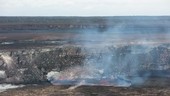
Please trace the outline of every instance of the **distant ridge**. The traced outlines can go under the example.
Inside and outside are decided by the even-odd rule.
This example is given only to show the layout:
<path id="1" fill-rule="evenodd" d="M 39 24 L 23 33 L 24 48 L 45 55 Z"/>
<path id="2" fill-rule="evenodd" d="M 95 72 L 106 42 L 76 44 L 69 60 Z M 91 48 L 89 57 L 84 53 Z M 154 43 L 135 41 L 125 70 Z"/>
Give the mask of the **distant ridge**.
<path id="1" fill-rule="evenodd" d="M 38 17 L 21 16 L 13 17 L 9 17 L 1 16 L 0 19 L 0 33 L 13 32 L 83 32 L 88 30 L 93 31 L 105 32 L 110 31 L 108 32 L 114 31 L 112 32 L 129 33 L 159 33 L 164 32 L 169 33 L 170 31 L 170 16 L 108 16 L 104 16 L 84 17 L 73 17 L 75 16 L 67 17 L 58 16 L 46 17 L 42 16 Z"/>

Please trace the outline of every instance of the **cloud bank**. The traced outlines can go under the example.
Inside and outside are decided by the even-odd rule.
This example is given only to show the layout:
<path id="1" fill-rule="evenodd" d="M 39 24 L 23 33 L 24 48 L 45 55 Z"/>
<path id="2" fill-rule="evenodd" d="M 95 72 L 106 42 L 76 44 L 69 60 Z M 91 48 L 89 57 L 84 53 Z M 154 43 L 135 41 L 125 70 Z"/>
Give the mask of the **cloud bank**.
<path id="1" fill-rule="evenodd" d="M 170 15 L 170 9 L 169 4 L 170 6 L 170 0 L 0 0 L 0 16 L 106 16 L 135 15 Z"/>

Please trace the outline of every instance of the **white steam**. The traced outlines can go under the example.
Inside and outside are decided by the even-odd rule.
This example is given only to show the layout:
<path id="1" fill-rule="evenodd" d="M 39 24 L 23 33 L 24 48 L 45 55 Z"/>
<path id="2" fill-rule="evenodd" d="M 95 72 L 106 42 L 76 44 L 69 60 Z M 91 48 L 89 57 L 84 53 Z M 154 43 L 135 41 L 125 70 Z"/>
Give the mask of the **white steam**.
<path id="1" fill-rule="evenodd" d="M 4 61 L 4 67 L 7 67 L 9 69 L 13 67 L 14 66 L 14 62 L 12 57 L 6 54 L 2 54 L 1 56 L 0 54 L 0 58 Z"/>
<path id="2" fill-rule="evenodd" d="M 18 85 L 6 84 L 0 84 L 0 92 L 3 92 L 9 89 L 12 89 L 24 87 L 24 85 Z"/>

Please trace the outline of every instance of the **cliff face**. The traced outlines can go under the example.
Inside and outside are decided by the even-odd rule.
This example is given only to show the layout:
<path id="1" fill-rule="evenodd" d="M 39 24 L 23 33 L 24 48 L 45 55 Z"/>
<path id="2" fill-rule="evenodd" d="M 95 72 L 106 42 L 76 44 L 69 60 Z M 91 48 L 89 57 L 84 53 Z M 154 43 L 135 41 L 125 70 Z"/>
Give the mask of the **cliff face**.
<path id="1" fill-rule="evenodd" d="M 58 71 L 63 70 L 67 67 L 83 64 L 83 55 L 80 55 L 80 48 L 71 48 L 67 47 L 69 48 L 48 48 L 24 49 L 10 50 L 1 50 L 0 61 L 0 66 L 1 64 L 0 70 L 2 71 L 2 75 L 0 79 L 1 79 L 1 83 L 5 82 L 10 83 L 39 83 L 43 81 L 46 81 L 46 74 L 53 69 L 58 70 Z M 3 71 L 5 71 L 5 75 L 3 75 Z"/>
<path id="2" fill-rule="evenodd" d="M 163 45 L 158 46 L 150 48 L 149 49 L 139 45 L 128 45 L 130 46 L 114 47 L 112 46 L 107 48 L 103 51 L 95 51 L 87 50 L 86 48 L 78 47 L 66 47 L 56 48 L 58 47 L 50 48 L 41 48 L 27 49 L 5 50 L 0 50 L 0 83 L 38 83 L 47 81 L 46 77 L 47 73 L 53 70 L 60 72 L 61 71 L 74 66 L 86 66 L 84 65 L 91 62 L 89 61 L 95 61 L 95 63 L 99 63 L 104 65 L 101 66 L 107 66 L 107 64 L 105 64 L 106 57 L 112 56 L 111 57 L 111 63 L 109 66 L 113 68 L 109 68 L 113 71 L 111 72 L 115 72 L 116 68 L 121 73 L 119 74 L 127 73 L 126 75 L 132 76 L 137 74 L 137 75 L 141 76 L 145 75 L 145 71 L 150 72 L 150 76 L 158 76 L 157 73 L 153 73 L 152 71 L 168 71 L 170 67 L 170 51 L 169 46 Z M 163 76 L 167 74 L 163 74 L 159 74 L 159 76 Z M 133 69 L 134 69 L 138 70 L 134 72 Z M 120 66 L 124 66 L 122 67 L 119 69 Z"/>

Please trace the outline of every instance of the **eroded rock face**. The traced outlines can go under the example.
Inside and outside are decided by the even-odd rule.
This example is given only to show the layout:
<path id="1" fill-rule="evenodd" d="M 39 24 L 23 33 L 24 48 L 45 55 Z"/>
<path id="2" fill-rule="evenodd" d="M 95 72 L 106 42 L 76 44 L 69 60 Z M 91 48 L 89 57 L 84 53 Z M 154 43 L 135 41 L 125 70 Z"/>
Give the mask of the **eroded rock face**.
<path id="1" fill-rule="evenodd" d="M 32 60 L 33 54 L 31 53 L 36 53 L 36 51 L 34 50 L 24 50 L 26 51 L 22 50 L 8 51 L 2 51 L 1 49 L 1 54 L 0 58 L 2 63 L 1 66 L 1 70 L 5 72 L 6 76 L 6 78 L 1 79 L 0 83 L 24 83 L 31 82 L 33 83 L 37 80 L 35 79 L 40 80 L 42 79 L 39 76 L 40 73 L 38 69 L 34 68 L 34 65 L 31 63 L 33 59 Z M 31 71 L 32 72 L 27 72 L 27 71 Z M 38 77 L 37 75 L 38 73 Z M 37 78 L 34 78 L 35 77 Z"/>
<path id="2" fill-rule="evenodd" d="M 60 70 L 64 70 L 67 67 L 83 64 L 83 60 L 84 56 L 80 55 L 80 48 L 70 47 L 66 47 L 68 48 L 59 48 L 37 49 L 23 50 L 25 49 L 10 51 L 5 51 L 1 50 L 1 54 L 0 59 L 1 66 L 0 69 L 5 72 L 5 73 L 7 77 L 0 80 L 0 83 L 5 83 L 3 82 L 10 83 L 40 83 L 42 82 L 47 81 L 46 76 L 46 74 L 50 71 L 54 69 L 60 71 Z"/>
<path id="3" fill-rule="evenodd" d="M 0 50 L 0 83 L 38 83 L 43 82 L 48 80 L 46 76 L 51 70 L 59 72 L 63 70 L 70 68 L 68 67 L 80 66 L 84 66 L 84 64 L 89 63 L 88 61 L 96 60 L 94 61 L 97 63 L 103 62 L 100 64 L 104 64 L 105 57 L 110 56 L 113 63 L 113 64 L 120 65 L 124 63 L 123 61 L 126 60 L 126 66 L 122 67 L 121 71 L 122 70 L 127 73 L 132 74 L 131 68 L 132 69 L 137 68 L 131 65 L 133 63 L 137 63 L 138 69 L 136 70 L 169 70 L 170 68 L 170 50 L 169 48 L 162 45 L 155 47 L 149 49 L 149 51 L 141 52 L 134 51 L 134 48 L 138 49 L 145 50 L 145 48 L 139 46 L 135 47 L 135 45 L 129 45 L 131 46 L 114 47 L 106 48 L 106 50 L 101 52 L 97 52 L 87 51 L 87 49 L 78 47 L 70 47 L 54 48 L 50 48 L 28 49 L 6 50 Z M 136 61 L 138 62 L 134 61 L 134 56 Z"/>

